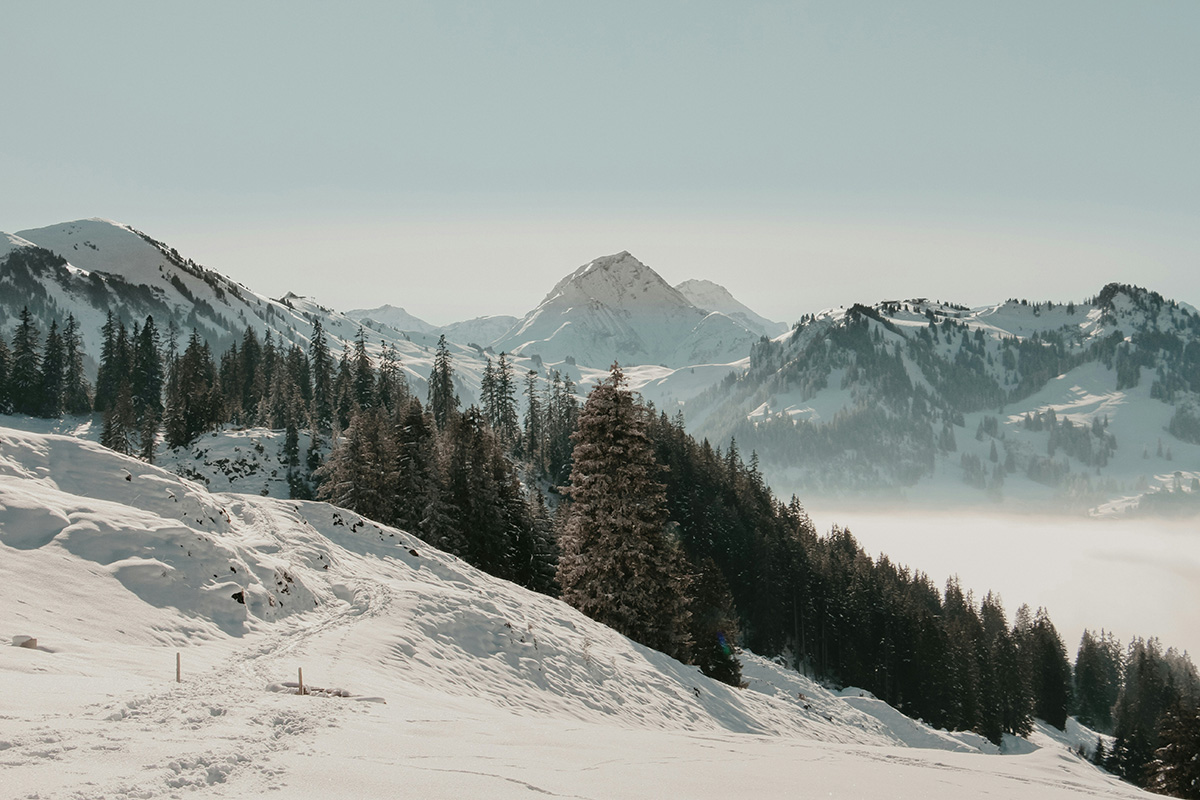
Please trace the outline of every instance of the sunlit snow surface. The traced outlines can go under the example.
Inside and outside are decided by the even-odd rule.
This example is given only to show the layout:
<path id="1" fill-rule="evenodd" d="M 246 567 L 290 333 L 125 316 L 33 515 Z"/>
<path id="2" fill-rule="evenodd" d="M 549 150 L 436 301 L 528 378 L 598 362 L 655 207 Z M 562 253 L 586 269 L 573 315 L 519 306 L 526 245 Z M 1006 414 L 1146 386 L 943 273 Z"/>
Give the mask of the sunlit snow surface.
<path id="1" fill-rule="evenodd" d="M 638 646 L 556 601 L 491 578 L 409 536 L 322 504 L 218 493 L 79 439 L 0 428 L 0 795 L 16 798 L 256 796 L 298 797 L 728 797 L 732 795 L 959 798 L 986 794 L 1002 797 L 1132 796 L 1137 793 L 1067 752 L 1086 732 L 1058 740 L 1038 733 L 1020 755 L 987 755 L 972 749 L 978 737 L 930 732 L 866 697 L 840 698 L 793 672 L 746 654 L 747 690 L 712 683 L 694 669 Z M 312 694 L 298 697 L 287 685 L 301 668 Z M 36 636 L 39 649 L 7 646 L 17 636 Z M 182 682 L 175 683 L 176 653 L 182 657 Z"/>

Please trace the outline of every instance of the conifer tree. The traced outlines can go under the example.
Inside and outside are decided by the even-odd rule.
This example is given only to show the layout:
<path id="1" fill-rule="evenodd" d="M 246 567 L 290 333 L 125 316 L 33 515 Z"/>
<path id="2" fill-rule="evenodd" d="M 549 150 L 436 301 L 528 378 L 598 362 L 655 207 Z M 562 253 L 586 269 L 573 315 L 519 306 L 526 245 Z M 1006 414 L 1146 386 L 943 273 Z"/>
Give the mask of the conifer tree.
<path id="1" fill-rule="evenodd" d="M 644 407 L 634 401 L 619 367 L 614 364 L 609 376 L 592 390 L 580 415 L 574 450 L 569 493 L 571 504 L 562 542 L 558 573 L 563 599 L 589 616 L 646 645 L 684 660 L 690 655 L 689 614 L 686 606 L 685 579 L 677 546 L 665 533 L 667 514 L 661 472 L 645 433 Z"/>
<path id="2" fill-rule="evenodd" d="M 351 370 L 352 368 L 353 396 L 355 401 L 363 410 L 376 406 L 375 389 L 375 376 L 371 360 L 367 351 L 367 342 L 364 328 L 360 325 L 354 343 Z"/>
<path id="3" fill-rule="evenodd" d="M 19 323 L 14 334 L 11 354 L 12 362 L 9 378 L 9 389 L 13 411 L 19 414 L 40 415 L 44 405 L 39 334 L 27 307 L 22 310 Z"/>
<path id="4" fill-rule="evenodd" d="M 118 340 L 118 328 L 120 324 L 109 310 L 105 324 L 101 327 L 102 339 L 100 358 L 96 381 L 94 400 L 94 411 L 105 412 L 115 401 L 122 377 L 126 372 L 125 354 L 121 350 Z"/>
<path id="5" fill-rule="evenodd" d="M 458 408 L 460 401 L 454 391 L 452 362 L 445 336 L 441 334 L 436 348 L 433 367 L 429 378 L 428 399 L 428 406 L 439 431 L 445 428 Z"/>
<path id="6" fill-rule="evenodd" d="M 312 395 L 314 425 L 321 434 L 331 434 L 334 412 L 333 398 L 334 362 L 320 320 L 316 318 L 313 323 L 313 333 L 310 342 L 309 358 L 313 384 Z"/>
<path id="7" fill-rule="evenodd" d="M 513 378 L 513 368 L 507 357 L 506 353 L 502 352 L 499 357 L 496 372 L 495 402 L 496 406 L 496 420 L 493 426 L 500 443 L 507 449 L 511 449 L 516 443 L 519 435 L 519 427 L 516 403 L 516 388 Z"/>
<path id="8" fill-rule="evenodd" d="M 1074 692 L 1076 715 L 1081 723 L 1101 732 L 1112 733 L 1112 709 L 1118 698 L 1121 686 L 1121 661 L 1122 657 L 1120 645 L 1112 635 L 1102 631 L 1097 635 L 1086 629 L 1082 636 L 1076 659 L 1074 671 Z"/>
<path id="9" fill-rule="evenodd" d="M 62 416 L 64 403 L 66 368 L 66 356 L 62 338 L 58 331 L 57 323 L 52 321 L 47 337 L 42 363 L 43 389 L 42 388 L 43 405 L 39 415 L 48 418 L 57 418 Z"/>
<path id="10" fill-rule="evenodd" d="M 133 344 L 132 365 L 128 379 L 134 416 L 139 435 L 138 453 L 141 458 L 149 462 L 153 462 L 154 450 L 163 414 L 163 390 L 164 376 L 159 335 L 153 317 L 148 315 Z"/>
<path id="11" fill-rule="evenodd" d="M 79 333 L 79 326 L 73 315 L 69 315 L 63 333 L 64 365 L 63 409 L 67 414 L 78 415 L 89 413 L 92 409 L 91 388 L 86 376 L 83 363 L 82 339 Z"/>
<path id="12" fill-rule="evenodd" d="M 380 361 L 374 393 L 379 405 L 391 412 L 395 411 L 405 400 L 408 390 L 406 379 L 402 370 L 399 356 L 394 346 L 384 341 L 381 351 Z"/>

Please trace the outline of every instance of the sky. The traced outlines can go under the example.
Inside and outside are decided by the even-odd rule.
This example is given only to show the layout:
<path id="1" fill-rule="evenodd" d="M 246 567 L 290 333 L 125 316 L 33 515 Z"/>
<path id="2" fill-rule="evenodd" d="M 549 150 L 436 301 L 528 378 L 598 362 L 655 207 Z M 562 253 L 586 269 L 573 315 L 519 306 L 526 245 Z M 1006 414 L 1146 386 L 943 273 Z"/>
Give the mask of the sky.
<path id="1" fill-rule="evenodd" d="M 692 277 L 717 281 L 762 315 L 789 322 L 823 307 L 921 295 L 976 306 L 1010 298 L 1081 300 L 1116 279 L 1200 306 L 1200 46 L 1200 2 L 826 2 L 486 3 L 28 3 L 0 0 L 6 35 L 0 65 L 8 100 L 0 135 L 0 230 L 15 231 L 93 215 L 122 221 L 266 295 L 295 291 L 342 310 L 392 303 L 436 325 L 486 314 L 520 315 L 533 308 L 560 277 L 598 256 L 627 249 L 673 284 Z"/>

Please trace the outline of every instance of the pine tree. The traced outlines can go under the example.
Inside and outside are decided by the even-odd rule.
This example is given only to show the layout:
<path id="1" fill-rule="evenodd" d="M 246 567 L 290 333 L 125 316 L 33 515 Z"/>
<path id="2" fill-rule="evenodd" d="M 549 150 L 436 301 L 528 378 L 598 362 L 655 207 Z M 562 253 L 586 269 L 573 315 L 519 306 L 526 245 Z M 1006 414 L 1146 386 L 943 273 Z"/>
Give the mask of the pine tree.
<path id="1" fill-rule="evenodd" d="M 312 376 L 313 423 L 319 432 L 327 435 L 331 433 L 334 414 L 333 388 L 334 376 L 334 362 L 320 321 L 317 317 L 313 322 L 313 333 L 310 342 L 309 358 Z"/>
<path id="2" fill-rule="evenodd" d="M 145 323 L 138 332 L 133 344 L 132 365 L 128 381 L 136 424 L 139 434 L 138 454 L 141 458 L 149 462 L 153 461 L 156 442 L 163 414 L 163 391 L 164 377 L 159 335 L 153 317 L 147 316 Z"/>
<path id="3" fill-rule="evenodd" d="M 353 396 L 356 403 L 363 409 L 371 408 L 376 405 L 375 390 L 375 376 L 371 360 L 367 351 L 367 342 L 364 328 L 360 325 L 354 343 L 352 361 Z"/>
<path id="4" fill-rule="evenodd" d="M 63 333 L 64 367 L 63 409 L 67 414 L 80 415 L 89 413 L 92 409 L 91 389 L 84 370 L 82 342 L 78 324 L 73 315 L 69 315 Z"/>
<path id="5" fill-rule="evenodd" d="M 22 310 L 19 323 L 13 337 L 12 352 L 12 364 L 9 377 L 9 389 L 13 411 L 18 414 L 39 415 L 44 407 L 39 332 L 34 324 L 32 317 L 27 307 Z"/>
<path id="6" fill-rule="evenodd" d="M 1081 723 L 1102 732 L 1112 733 L 1112 709 L 1118 698 L 1121 686 L 1121 646 L 1113 636 L 1102 631 L 1098 636 L 1085 629 L 1082 636 L 1074 668 L 1074 692 L 1076 715 Z"/>
<path id="7" fill-rule="evenodd" d="M 445 336 L 441 334 L 436 349 L 433 367 L 429 378 L 428 399 L 428 407 L 433 416 L 438 429 L 443 430 L 456 412 L 460 402 L 454 391 L 452 362 Z"/>
<path id="8" fill-rule="evenodd" d="M 684 575 L 677 546 L 666 536 L 665 525 L 667 518 L 663 484 L 658 479 L 661 471 L 645 434 L 644 408 L 635 403 L 619 367 L 614 365 L 609 376 L 589 394 L 576 431 L 569 495 L 572 503 L 562 541 L 558 573 L 563 599 L 587 615 L 648 646 L 679 658 L 687 658 L 690 649 Z"/>
<path id="9" fill-rule="evenodd" d="M 496 420 L 494 427 L 498 439 L 506 449 L 510 449 L 516 444 L 519 434 L 519 426 L 516 402 L 516 388 L 513 378 L 513 368 L 507 357 L 506 353 L 502 352 L 499 357 L 496 373 L 495 401 L 496 405 Z"/>
<path id="10" fill-rule="evenodd" d="M 110 311 L 101 329 L 102 337 L 100 360 L 97 375 L 94 399 L 94 411 L 99 412 L 106 412 L 115 401 L 122 377 L 126 372 L 125 354 L 118 343 L 118 322 Z"/>
<path id="11" fill-rule="evenodd" d="M 1034 701 L 1034 715 L 1061 730 L 1065 730 L 1068 708 L 1071 702 L 1071 669 L 1064 644 L 1044 608 L 1039 608 L 1027 638 L 1031 671 L 1031 690 Z"/>
<path id="12" fill-rule="evenodd" d="M 42 390 L 43 404 L 40 415 L 47 418 L 57 418 L 63 415 L 64 405 L 66 370 L 66 356 L 62 337 L 58 331 L 57 323 L 52 321 L 47 337 L 42 363 L 43 386 Z"/>

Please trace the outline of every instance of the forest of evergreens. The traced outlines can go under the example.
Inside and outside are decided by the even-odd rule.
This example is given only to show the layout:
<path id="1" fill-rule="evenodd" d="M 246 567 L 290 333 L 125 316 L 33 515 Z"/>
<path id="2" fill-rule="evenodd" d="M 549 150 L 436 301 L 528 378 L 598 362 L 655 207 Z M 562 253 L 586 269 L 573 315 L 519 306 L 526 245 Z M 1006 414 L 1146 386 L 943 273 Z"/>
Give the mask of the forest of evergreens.
<path id="1" fill-rule="evenodd" d="M 370 358 L 364 331 L 335 358 L 317 319 L 309 348 L 283 347 L 247 328 L 241 341 L 217 356 L 194 331 L 180 349 L 177 331 L 160 332 L 151 316 L 130 330 L 109 316 L 94 383 L 84 375 L 80 333 L 73 317 L 42 334 L 26 311 L 8 341 L 0 336 L 0 412 L 46 417 L 95 413 L 102 422 L 103 445 L 151 461 L 161 447 L 180 447 L 223 425 L 262 426 L 285 431 L 282 454 L 293 496 L 323 499 L 408 531 L 492 574 L 562 599 L 632 638 L 699 667 L 709 676 L 740 685 L 739 647 L 778 657 L 822 681 L 865 688 L 903 712 L 937 727 L 976 731 L 994 742 L 1030 731 L 1035 717 L 1062 729 L 1069 714 L 1115 738 L 1112 747 L 1097 746 L 1096 762 L 1134 783 L 1179 796 L 1196 797 L 1200 740 L 1200 680 L 1188 656 L 1140 638 L 1123 647 L 1110 634 L 1086 632 L 1073 662 L 1047 611 L 1021 606 L 1010 619 L 996 594 L 976 595 L 953 580 L 940 589 L 923 573 L 864 552 L 848 529 L 819 534 L 798 498 L 782 501 L 764 483 L 754 454 L 744 459 L 735 440 L 725 450 L 689 436 L 681 416 L 670 418 L 631 394 L 618 367 L 580 403 L 569 379 L 517 375 L 504 353 L 484 371 L 480 405 L 461 408 L 444 339 L 438 345 L 425 399 L 411 393 L 395 351 L 385 344 L 378 359 Z M 1059 447 L 1086 447 L 1076 431 L 1062 428 Z"/>

